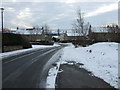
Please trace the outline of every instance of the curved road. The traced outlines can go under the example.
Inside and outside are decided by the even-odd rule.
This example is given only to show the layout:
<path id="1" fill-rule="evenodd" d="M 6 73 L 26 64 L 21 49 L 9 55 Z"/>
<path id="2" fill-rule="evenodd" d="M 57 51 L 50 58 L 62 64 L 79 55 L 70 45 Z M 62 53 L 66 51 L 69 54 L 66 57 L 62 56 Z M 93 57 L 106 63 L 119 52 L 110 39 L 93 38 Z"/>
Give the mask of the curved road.
<path id="1" fill-rule="evenodd" d="M 52 56 L 59 50 L 65 46 L 61 46 L 59 47 L 54 47 L 45 49 L 41 49 L 36 51 L 32 51 L 25 53 L 24 54 L 11 57 L 7 58 L 2 60 L 2 88 L 44 88 L 46 87 L 45 82 L 46 81 L 42 81 L 43 79 L 47 77 L 47 72 L 49 70 L 50 66 L 46 69 L 44 69 L 44 67 Z M 43 71 L 43 69 L 46 70 L 46 71 Z"/>

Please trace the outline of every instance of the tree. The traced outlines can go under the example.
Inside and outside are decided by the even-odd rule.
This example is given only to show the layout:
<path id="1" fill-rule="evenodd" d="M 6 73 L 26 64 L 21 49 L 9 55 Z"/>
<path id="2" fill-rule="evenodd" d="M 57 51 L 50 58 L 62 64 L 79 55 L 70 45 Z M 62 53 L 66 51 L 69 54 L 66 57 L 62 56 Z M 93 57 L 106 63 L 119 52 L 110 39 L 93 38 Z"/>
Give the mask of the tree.
<path id="1" fill-rule="evenodd" d="M 91 29 L 89 22 L 88 23 L 84 25 L 83 34 L 83 36 L 87 37 L 90 27 Z"/>
<path id="2" fill-rule="evenodd" d="M 90 23 L 89 22 L 85 23 L 84 18 L 84 16 L 80 9 L 77 11 L 77 18 L 73 24 L 72 31 L 74 33 L 75 47 L 76 47 L 78 43 L 79 45 L 80 37 L 80 36 L 84 36 L 82 37 L 81 38 L 81 43 L 84 44 L 84 42 L 85 44 L 84 39 L 88 38 L 88 34 L 90 26 Z M 79 38 L 78 36 L 79 34 Z M 82 38 L 83 38 L 83 39 L 82 40 Z"/>
<path id="3" fill-rule="evenodd" d="M 77 19 L 77 23 L 76 23 L 78 28 L 77 31 L 79 34 L 84 34 L 83 28 L 84 26 L 84 22 L 83 13 L 81 13 L 81 10 L 78 10 L 77 15 L 78 15 Z"/>
<path id="4" fill-rule="evenodd" d="M 73 24 L 73 30 L 71 30 L 79 34 L 79 36 L 83 36 L 86 37 L 87 35 L 88 30 L 89 32 L 89 24 L 90 26 L 89 22 L 86 24 L 85 25 L 83 13 L 82 14 L 80 8 L 77 12 L 77 18 Z"/>
<path id="5" fill-rule="evenodd" d="M 58 28 L 58 37 L 60 34 L 60 30 Z"/>
<path id="6" fill-rule="evenodd" d="M 40 31 L 41 33 L 42 28 L 41 28 L 37 25 L 36 25 L 33 30 L 34 30 L 35 40 L 36 42 L 38 38 L 39 36 Z"/>
<path id="7" fill-rule="evenodd" d="M 29 31 L 28 32 L 30 33 L 30 41 L 33 41 L 33 36 L 35 27 L 29 29 L 25 29 Z"/>
<path id="8" fill-rule="evenodd" d="M 43 29 L 46 35 L 47 34 L 49 33 L 49 27 L 46 23 L 43 27 L 45 29 Z"/>
<path id="9" fill-rule="evenodd" d="M 51 35 L 50 27 L 46 24 L 41 27 L 43 27 L 43 31 L 45 35 L 44 37 L 46 42 L 47 40 L 48 42 L 49 38 L 50 34 Z"/>

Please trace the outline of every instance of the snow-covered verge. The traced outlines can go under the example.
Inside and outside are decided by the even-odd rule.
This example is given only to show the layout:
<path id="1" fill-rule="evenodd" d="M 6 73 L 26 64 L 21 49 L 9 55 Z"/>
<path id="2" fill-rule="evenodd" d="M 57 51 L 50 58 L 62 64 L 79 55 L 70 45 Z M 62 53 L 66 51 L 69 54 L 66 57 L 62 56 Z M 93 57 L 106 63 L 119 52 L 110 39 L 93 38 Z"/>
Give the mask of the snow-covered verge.
<path id="1" fill-rule="evenodd" d="M 102 43 L 98 43 L 91 45 L 87 47 L 82 47 L 76 48 L 75 49 L 73 45 L 67 47 L 63 49 L 63 53 L 62 60 L 63 62 L 61 64 L 67 63 L 69 61 L 75 61 L 76 63 L 80 63 L 85 64 L 81 67 L 84 68 L 89 71 L 91 71 L 93 75 L 98 77 L 102 79 L 108 83 L 112 86 L 115 86 L 113 87 L 118 88 L 118 43 L 104 42 Z"/>
<path id="2" fill-rule="evenodd" d="M 63 70 L 61 70 L 59 71 L 60 65 L 62 63 L 63 49 L 57 52 L 49 61 L 53 61 L 53 60 L 56 61 L 54 64 L 52 64 L 52 67 L 49 69 L 49 71 L 48 71 L 48 76 L 46 81 L 46 88 L 47 88 L 47 90 L 50 88 L 53 88 L 54 89 L 55 88 L 55 81 L 56 81 L 56 78 L 58 73 L 61 73 Z M 60 43 L 58 44 L 56 43 L 54 44 L 54 46 L 59 46 L 59 45 L 68 45 L 68 46 L 72 46 L 72 44 L 71 43 Z M 49 65 L 46 65 L 46 66 L 49 66 Z M 57 60 L 57 61 L 56 60 Z M 50 63 L 49 64 L 50 64 Z"/>
<path id="3" fill-rule="evenodd" d="M 59 61 L 55 63 L 57 65 L 53 67 L 49 70 L 46 84 L 46 88 L 55 88 L 55 83 L 57 75 L 59 70 L 60 62 Z"/>
<path id="4" fill-rule="evenodd" d="M 55 43 L 52 45 L 32 45 L 33 48 L 46 48 L 53 47 L 60 46 L 59 43 Z"/>
<path id="5" fill-rule="evenodd" d="M 3 58 L 4 58 L 16 55 L 25 53 L 31 51 L 41 49 L 47 48 L 61 46 L 57 43 L 53 44 L 55 45 L 32 45 L 32 48 L 26 49 L 17 50 L 3 53 L 0 53 L 0 57 Z"/>
<path id="6" fill-rule="evenodd" d="M 56 61 L 54 64 L 52 64 L 52 67 L 49 69 L 49 71 L 48 71 L 48 76 L 46 81 L 46 88 L 55 88 L 55 81 L 56 81 L 57 74 L 62 71 L 59 71 L 59 68 L 61 63 L 62 50 L 60 50 L 52 57 L 51 60 L 48 61 L 52 61 L 53 59 L 56 59 L 54 61 Z M 57 61 L 56 61 L 57 60 Z M 47 66 L 48 66 L 48 65 Z"/>

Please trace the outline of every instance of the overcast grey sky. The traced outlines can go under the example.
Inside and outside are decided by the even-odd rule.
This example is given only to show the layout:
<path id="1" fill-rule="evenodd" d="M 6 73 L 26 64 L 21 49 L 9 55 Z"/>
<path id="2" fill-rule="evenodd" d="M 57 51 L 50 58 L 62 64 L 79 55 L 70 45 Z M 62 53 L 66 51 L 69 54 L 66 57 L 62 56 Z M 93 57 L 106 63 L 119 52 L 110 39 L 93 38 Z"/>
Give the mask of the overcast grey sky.
<path id="1" fill-rule="evenodd" d="M 43 24 L 47 24 L 51 27 L 49 28 L 58 28 L 67 29 L 72 28 L 72 24 L 77 16 L 75 12 L 79 9 L 81 9 L 84 14 L 84 18 L 86 22 L 90 22 L 93 26 L 99 25 L 103 25 L 113 23 L 118 23 L 118 2 L 114 0 L 114 3 L 113 0 L 104 2 L 99 2 L 96 0 L 91 1 L 93 2 L 88 2 L 87 0 L 84 2 L 78 2 L 78 0 L 61 0 L 61 2 L 50 1 L 48 2 L 47 0 L 43 2 L 34 1 L 28 2 L 13 0 L 14 1 L 3 2 L 3 7 L 5 8 L 4 15 L 4 26 L 7 27 L 11 28 L 22 27 L 29 28 L 27 27 L 38 26 L 42 26 Z"/>

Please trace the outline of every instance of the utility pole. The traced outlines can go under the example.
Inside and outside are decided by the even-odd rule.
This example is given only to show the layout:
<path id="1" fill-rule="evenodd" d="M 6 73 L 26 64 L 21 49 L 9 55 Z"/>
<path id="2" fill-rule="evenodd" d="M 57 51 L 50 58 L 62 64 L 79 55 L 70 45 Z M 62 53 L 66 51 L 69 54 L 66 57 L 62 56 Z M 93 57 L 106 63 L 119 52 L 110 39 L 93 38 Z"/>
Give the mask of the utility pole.
<path id="1" fill-rule="evenodd" d="M 60 34 L 60 30 L 58 28 L 58 37 Z"/>
<path id="2" fill-rule="evenodd" d="M 1 20 L 2 32 L 2 42 L 3 42 L 3 15 L 4 8 L 0 8 L 1 10 Z M 3 43 L 2 44 L 2 52 L 4 52 L 4 47 Z"/>

